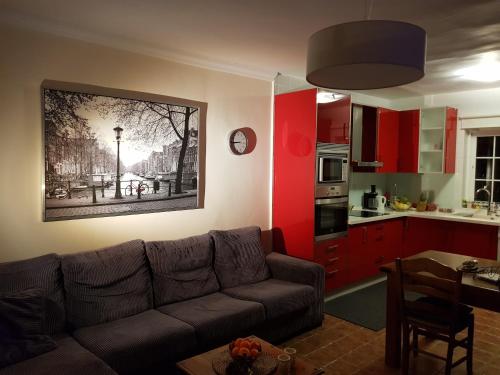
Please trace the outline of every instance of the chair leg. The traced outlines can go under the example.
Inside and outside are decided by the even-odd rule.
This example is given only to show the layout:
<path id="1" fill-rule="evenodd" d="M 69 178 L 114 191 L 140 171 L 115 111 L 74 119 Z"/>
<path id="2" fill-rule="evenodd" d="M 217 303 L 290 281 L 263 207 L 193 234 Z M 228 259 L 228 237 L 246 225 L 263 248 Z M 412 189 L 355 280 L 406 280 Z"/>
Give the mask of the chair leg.
<path id="1" fill-rule="evenodd" d="M 402 353 L 401 374 L 404 375 L 408 375 L 409 369 L 409 355 L 410 347 L 409 349 L 410 339 L 410 328 L 408 324 L 404 322 L 403 321 L 402 344 Z"/>
<path id="2" fill-rule="evenodd" d="M 419 338 L 418 333 L 418 329 L 419 328 L 415 327 L 413 329 L 413 353 L 414 357 L 416 357 L 418 353 L 418 342 Z"/>
<path id="3" fill-rule="evenodd" d="M 471 321 L 470 321 L 468 326 L 467 351 L 467 364 L 466 362 L 467 370 L 467 375 L 472 375 L 473 373 L 473 352 L 474 330 L 474 315 L 471 315 Z"/>
<path id="4" fill-rule="evenodd" d="M 445 375 L 450 375 L 451 373 L 452 366 L 453 362 L 453 354 L 455 346 L 455 339 L 454 337 L 450 337 L 450 341 L 448 343 L 448 347 L 446 361 L 445 371 Z"/>

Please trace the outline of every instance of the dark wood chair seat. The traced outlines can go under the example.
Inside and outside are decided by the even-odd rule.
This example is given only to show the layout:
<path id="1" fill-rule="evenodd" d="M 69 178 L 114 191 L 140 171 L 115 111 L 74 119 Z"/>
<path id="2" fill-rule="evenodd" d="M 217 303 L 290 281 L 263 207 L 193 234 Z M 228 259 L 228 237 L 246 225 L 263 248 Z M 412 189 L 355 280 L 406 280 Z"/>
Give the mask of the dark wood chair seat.
<path id="1" fill-rule="evenodd" d="M 419 258 L 406 260 L 396 259 L 396 268 L 399 276 L 400 302 L 403 333 L 402 365 L 401 370 L 403 375 L 407 375 L 409 368 L 409 354 L 412 349 L 415 357 L 420 353 L 432 356 L 446 361 L 445 374 L 450 375 L 451 369 L 465 361 L 467 362 L 467 374 L 472 375 L 472 355 L 474 328 L 474 317 L 472 308 L 459 302 L 460 298 L 462 273 L 429 258 Z M 442 357 L 430 352 L 419 349 L 418 344 L 419 335 L 441 340 L 448 343 L 447 357 Z M 453 350 L 459 346 L 467 349 L 467 355 L 453 363 Z M 457 340 L 456 335 L 467 328 L 467 337 Z M 408 298 L 408 294 L 414 294 L 423 295 L 418 298 Z M 413 334 L 413 342 L 410 346 L 410 334 Z"/>

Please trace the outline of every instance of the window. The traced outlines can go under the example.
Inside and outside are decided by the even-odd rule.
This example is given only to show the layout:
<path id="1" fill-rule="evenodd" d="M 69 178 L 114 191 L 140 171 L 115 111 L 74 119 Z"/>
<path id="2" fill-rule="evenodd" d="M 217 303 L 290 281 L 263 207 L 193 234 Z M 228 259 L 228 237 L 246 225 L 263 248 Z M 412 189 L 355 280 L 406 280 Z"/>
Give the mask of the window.
<path id="1" fill-rule="evenodd" d="M 500 136 L 478 136 L 476 146 L 475 170 L 474 193 L 474 201 L 493 202 L 500 202 Z"/>

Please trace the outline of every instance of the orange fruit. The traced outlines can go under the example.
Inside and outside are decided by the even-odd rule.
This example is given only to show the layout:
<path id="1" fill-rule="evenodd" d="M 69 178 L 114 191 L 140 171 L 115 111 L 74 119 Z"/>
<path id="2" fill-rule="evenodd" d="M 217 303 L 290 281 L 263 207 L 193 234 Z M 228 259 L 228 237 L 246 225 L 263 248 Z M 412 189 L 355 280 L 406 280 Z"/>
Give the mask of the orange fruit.
<path id="1" fill-rule="evenodd" d="M 245 348 L 250 349 L 251 344 L 250 343 L 248 340 L 242 340 L 239 346 L 241 348 Z"/>
<path id="2" fill-rule="evenodd" d="M 238 338 L 234 341 L 234 345 L 238 347 L 240 346 L 242 341 L 244 340 L 240 338 Z"/>
<path id="3" fill-rule="evenodd" d="M 244 357 L 249 357 L 250 355 L 250 350 L 248 348 L 244 347 L 240 347 L 238 352 L 239 356 Z"/>
<path id="4" fill-rule="evenodd" d="M 251 349 L 250 352 L 251 356 L 255 359 L 259 355 L 259 351 L 256 349 Z"/>
<path id="5" fill-rule="evenodd" d="M 239 349 L 238 347 L 234 347 L 231 351 L 231 356 L 232 358 L 236 358 L 237 357 L 239 353 Z"/>

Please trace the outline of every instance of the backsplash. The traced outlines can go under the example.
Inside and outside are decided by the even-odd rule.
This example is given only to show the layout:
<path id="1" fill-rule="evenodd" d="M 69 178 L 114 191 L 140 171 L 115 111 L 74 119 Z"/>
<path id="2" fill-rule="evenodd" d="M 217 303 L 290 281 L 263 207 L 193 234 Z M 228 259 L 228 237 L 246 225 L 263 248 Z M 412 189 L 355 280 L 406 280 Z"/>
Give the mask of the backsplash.
<path id="1" fill-rule="evenodd" d="M 419 197 L 421 189 L 421 182 L 422 176 L 415 174 L 391 174 L 369 173 L 357 173 L 353 172 L 350 176 L 350 181 L 349 204 L 356 206 L 361 206 L 363 193 L 370 190 L 370 185 L 375 184 L 378 193 L 383 195 L 387 192 L 391 193 L 394 185 L 397 184 L 398 195 L 406 197 L 411 201 L 416 201 Z"/>

